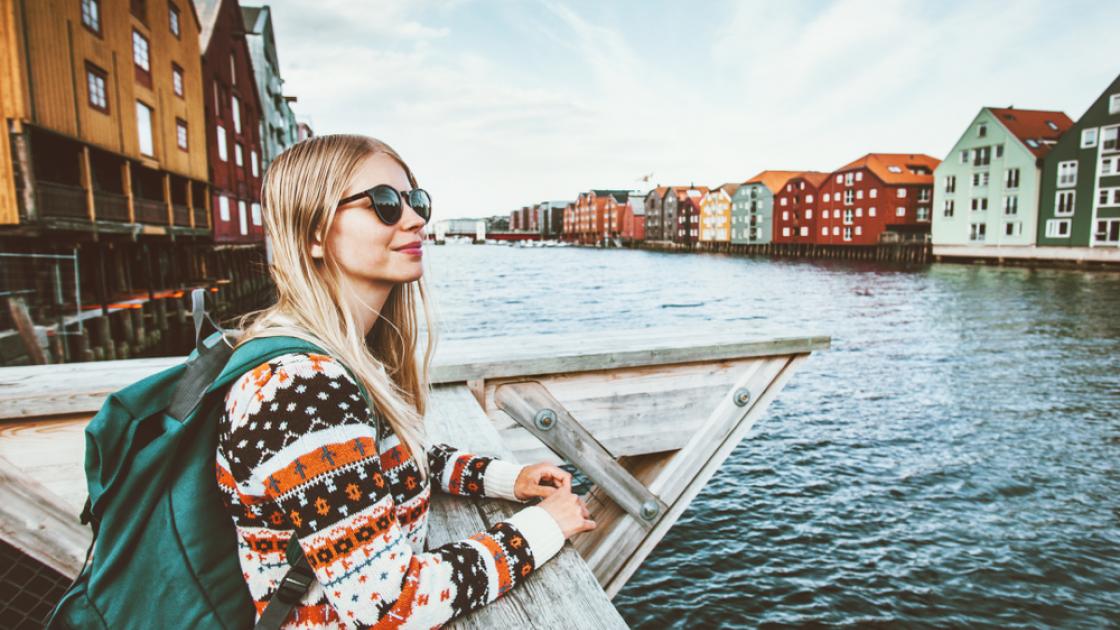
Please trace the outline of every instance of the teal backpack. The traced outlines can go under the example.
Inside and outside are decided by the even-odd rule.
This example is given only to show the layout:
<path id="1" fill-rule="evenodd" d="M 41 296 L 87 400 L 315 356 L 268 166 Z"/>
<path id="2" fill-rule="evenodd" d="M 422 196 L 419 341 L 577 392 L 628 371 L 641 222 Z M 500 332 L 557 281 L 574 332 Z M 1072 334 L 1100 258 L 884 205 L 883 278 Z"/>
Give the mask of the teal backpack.
<path id="1" fill-rule="evenodd" d="M 46 627 L 50 630 L 70 628 L 169 628 L 277 629 L 315 579 L 294 536 L 286 551 L 290 569 L 254 627 L 255 609 L 241 572 L 234 524 L 224 508 L 215 475 L 218 424 L 227 388 L 241 375 L 265 361 L 293 351 L 326 352 L 318 346 L 292 336 L 255 338 L 234 349 L 229 341 L 231 331 L 222 331 L 204 310 L 204 289 L 191 292 L 196 345 L 186 361 L 132 384 L 110 395 L 86 428 L 85 468 L 89 494 L 81 521 L 91 525 L 94 539 L 82 570 L 54 608 Z M 204 321 L 217 330 L 203 339 Z"/>

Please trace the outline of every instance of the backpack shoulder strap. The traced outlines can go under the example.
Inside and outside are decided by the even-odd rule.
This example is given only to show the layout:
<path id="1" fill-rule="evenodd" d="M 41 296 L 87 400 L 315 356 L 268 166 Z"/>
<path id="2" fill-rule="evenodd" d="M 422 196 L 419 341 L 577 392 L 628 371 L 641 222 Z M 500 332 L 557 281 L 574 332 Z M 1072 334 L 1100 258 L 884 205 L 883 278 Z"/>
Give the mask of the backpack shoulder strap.
<path id="1" fill-rule="evenodd" d="M 255 625 L 253 630 L 278 630 L 291 612 L 316 579 L 307 559 L 304 555 L 295 534 L 293 534 L 286 549 L 286 557 L 290 567 Z"/>

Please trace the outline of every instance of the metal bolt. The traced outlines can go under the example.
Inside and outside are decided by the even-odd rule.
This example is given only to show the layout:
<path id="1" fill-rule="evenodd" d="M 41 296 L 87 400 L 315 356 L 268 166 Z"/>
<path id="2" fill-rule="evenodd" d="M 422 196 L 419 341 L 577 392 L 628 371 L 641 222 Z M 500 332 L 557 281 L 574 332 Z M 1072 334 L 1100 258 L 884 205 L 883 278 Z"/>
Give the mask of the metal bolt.
<path id="1" fill-rule="evenodd" d="M 751 399 L 751 392 L 746 388 L 739 388 L 734 395 L 734 401 L 736 405 L 742 407 L 747 405 Z"/>
<path id="2" fill-rule="evenodd" d="M 654 501 L 650 500 L 643 503 L 640 509 L 640 514 L 642 518 L 648 521 L 653 520 L 659 512 L 659 505 Z"/>
<path id="3" fill-rule="evenodd" d="M 534 419 L 534 423 L 536 427 L 544 431 L 550 430 L 557 423 L 557 415 L 553 410 L 546 408 L 536 412 Z"/>

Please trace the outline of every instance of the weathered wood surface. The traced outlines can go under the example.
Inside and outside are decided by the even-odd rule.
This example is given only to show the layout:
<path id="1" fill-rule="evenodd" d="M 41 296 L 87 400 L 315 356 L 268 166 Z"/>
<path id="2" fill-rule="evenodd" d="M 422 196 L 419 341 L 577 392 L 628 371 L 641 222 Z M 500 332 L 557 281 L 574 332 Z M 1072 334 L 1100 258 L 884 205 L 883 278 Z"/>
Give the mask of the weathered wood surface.
<path id="1" fill-rule="evenodd" d="M 590 334 L 517 336 L 440 342 L 433 360 L 432 383 L 445 383 L 478 381 L 509 377 L 620 369 L 697 362 L 703 365 L 722 360 L 809 352 L 829 347 L 829 338 L 825 336 L 759 338 L 744 330 L 697 334 L 681 333 L 680 329 L 641 329 L 636 331 L 604 331 Z M 171 357 L 0 368 L 0 420 L 45 417 L 58 414 L 94 413 L 108 394 L 185 360 L 184 356 Z M 664 374 L 671 380 L 676 372 L 671 370 Z"/>
<path id="2" fill-rule="evenodd" d="M 448 627 L 463 628 L 627 628 L 588 566 L 571 544 L 566 543 L 559 553 L 532 573 L 526 581 L 487 606 L 455 621 Z M 467 388 L 460 386 L 438 386 L 433 389 L 432 408 L 426 419 L 430 440 L 443 441 L 468 451 L 516 461 Z M 439 493 L 433 495 L 428 548 L 465 538 L 513 515 L 526 505 L 503 500 L 471 500 Z"/>
<path id="3" fill-rule="evenodd" d="M 93 537 L 89 528 L 80 524 L 72 509 L 34 479 L 25 474 L 13 463 L 0 458 L 0 538 L 21 549 L 44 564 L 67 576 L 76 576 L 85 560 L 85 554 Z"/>

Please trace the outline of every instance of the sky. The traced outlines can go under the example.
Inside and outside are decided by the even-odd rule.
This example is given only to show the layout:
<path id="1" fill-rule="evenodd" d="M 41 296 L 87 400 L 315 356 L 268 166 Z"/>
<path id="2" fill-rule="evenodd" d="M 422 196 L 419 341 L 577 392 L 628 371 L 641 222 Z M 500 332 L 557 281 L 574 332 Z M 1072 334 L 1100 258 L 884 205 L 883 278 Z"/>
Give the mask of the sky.
<path id="1" fill-rule="evenodd" d="M 763 169 L 831 171 L 869 152 L 925 153 L 942 159 L 982 106 L 1061 110 L 1076 120 L 1120 72 L 1120 54 L 1114 29 L 1120 21 L 1120 2 L 850 0 L 787 2 L 682 1 L 384 0 L 270 0 L 285 94 L 296 96 L 295 113 L 318 133 L 361 133 L 384 140 L 401 154 L 433 198 L 433 218 L 485 217 L 548 200 L 569 200 L 591 188 L 647 189 L 655 185 L 712 185 L 744 181 Z"/>

